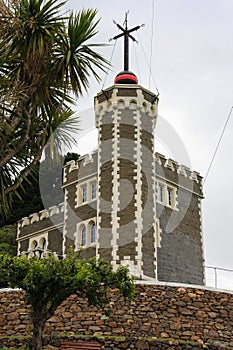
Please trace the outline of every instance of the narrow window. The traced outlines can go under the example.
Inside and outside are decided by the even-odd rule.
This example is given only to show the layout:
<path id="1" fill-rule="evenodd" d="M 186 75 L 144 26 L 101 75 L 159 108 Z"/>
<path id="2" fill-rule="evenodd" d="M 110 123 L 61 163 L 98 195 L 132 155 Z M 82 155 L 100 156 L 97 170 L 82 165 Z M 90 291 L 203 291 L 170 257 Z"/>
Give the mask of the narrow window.
<path id="1" fill-rule="evenodd" d="M 163 194 L 164 190 L 164 186 L 160 184 L 158 184 L 158 201 L 162 203 L 163 203 L 163 202 L 164 197 L 163 199 L 164 195 Z"/>
<path id="2" fill-rule="evenodd" d="M 87 201 L 87 185 L 83 185 L 82 188 L 82 201 L 83 203 Z"/>
<path id="3" fill-rule="evenodd" d="M 96 240 L 96 225 L 94 222 L 91 226 L 91 243 L 94 243 Z"/>
<path id="4" fill-rule="evenodd" d="M 46 239 L 43 239 L 42 244 L 42 248 L 45 252 L 46 248 Z"/>
<path id="5" fill-rule="evenodd" d="M 33 241 L 32 245 L 32 249 L 36 249 L 38 245 L 38 242 L 37 241 Z"/>
<path id="6" fill-rule="evenodd" d="M 171 206 L 173 205 L 173 190 L 171 188 L 167 188 L 167 195 L 168 205 Z"/>
<path id="7" fill-rule="evenodd" d="M 92 200 L 96 198 L 96 182 L 93 182 L 91 185 L 91 198 Z"/>
<path id="8" fill-rule="evenodd" d="M 86 245 L 86 227 L 84 226 L 81 231 L 81 245 L 84 246 Z"/>

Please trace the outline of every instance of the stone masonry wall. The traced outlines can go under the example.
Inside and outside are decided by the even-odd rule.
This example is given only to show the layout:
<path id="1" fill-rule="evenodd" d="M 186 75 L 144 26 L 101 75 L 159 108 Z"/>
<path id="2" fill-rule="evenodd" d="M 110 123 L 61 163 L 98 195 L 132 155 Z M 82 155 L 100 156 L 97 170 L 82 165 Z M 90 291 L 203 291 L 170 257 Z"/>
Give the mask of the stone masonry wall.
<path id="1" fill-rule="evenodd" d="M 202 348 L 211 349 L 233 349 L 233 295 L 229 293 L 181 286 L 149 285 L 137 285 L 135 301 L 130 302 L 125 300 L 117 294 L 116 290 L 112 292 L 111 302 L 104 311 L 93 307 L 89 308 L 85 300 L 78 299 L 76 295 L 70 296 L 58 309 L 53 317 L 48 321 L 45 333 L 45 342 L 59 348 L 60 339 L 73 339 L 81 341 L 98 341 L 101 345 L 101 349 L 198 349 Z M 18 291 L 0 293 L 0 347 L 9 346 L 21 346 L 25 340 L 25 336 L 30 335 L 31 326 L 28 320 L 28 311 L 23 302 L 23 293 Z"/>

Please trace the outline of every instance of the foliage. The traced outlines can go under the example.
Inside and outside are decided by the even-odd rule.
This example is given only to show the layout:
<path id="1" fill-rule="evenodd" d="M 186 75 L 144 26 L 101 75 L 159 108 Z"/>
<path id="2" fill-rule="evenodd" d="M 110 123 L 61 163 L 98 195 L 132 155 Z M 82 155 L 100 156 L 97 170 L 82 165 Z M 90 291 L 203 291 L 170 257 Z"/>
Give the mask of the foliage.
<path id="1" fill-rule="evenodd" d="M 61 203 L 64 199 L 64 194 L 61 188 L 62 184 L 62 168 L 69 160 L 78 160 L 79 156 L 77 153 L 69 152 L 63 157 L 59 157 L 57 161 L 53 162 L 44 160 L 40 163 L 40 174 L 39 171 L 39 166 L 35 167 L 33 174 L 30 174 L 27 179 L 23 181 L 22 186 L 18 191 L 19 196 L 13 196 L 11 211 L 7 217 L 0 218 L 0 227 L 17 223 L 21 218 L 29 216 L 30 214 L 44 209 L 44 206 L 49 207 Z M 43 183 L 43 200 L 42 202 L 40 187 L 40 183 Z"/>
<path id="2" fill-rule="evenodd" d="M 25 257 L 11 257 L 7 255 L 0 256 L 0 285 L 7 282 L 8 286 L 22 288 L 25 292 L 25 300 L 27 304 L 31 306 L 31 317 L 33 325 L 33 340 L 32 345 L 34 350 L 42 349 L 42 332 L 44 328 L 46 320 L 50 318 L 54 313 L 57 307 L 70 295 L 75 293 L 82 298 L 87 297 L 90 305 L 103 306 L 108 302 L 110 289 L 113 288 L 119 288 L 119 292 L 125 297 L 132 299 L 134 295 L 134 288 L 133 281 L 128 274 L 128 269 L 124 267 L 119 267 L 115 273 L 110 264 L 102 260 L 98 261 L 91 259 L 87 262 L 83 260 L 78 259 L 78 255 L 73 253 L 63 260 L 56 259 L 53 255 L 49 255 L 46 259 L 41 260 L 37 258 L 28 259 Z"/>
<path id="3" fill-rule="evenodd" d="M 59 204 L 64 200 L 64 194 L 61 188 L 62 184 L 62 172 L 61 174 L 62 166 L 68 161 L 74 159 L 78 159 L 79 155 L 75 153 L 68 153 L 68 159 L 65 155 L 64 163 L 62 158 L 57 162 L 48 162 L 42 161 L 40 167 L 40 175 L 38 168 L 35 169 L 34 174 L 29 175 L 27 181 L 24 181 L 22 185 L 18 192 L 20 197 L 14 195 L 12 202 L 12 207 L 11 212 L 6 218 L 2 217 L 0 220 L 0 226 L 11 225 L 17 223 L 21 218 L 29 216 L 31 213 L 36 212 L 43 210 L 45 205 L 47 207 Z M 39 180 L 40 176 L 40 182 L 43 183 L 43 200 L 42 202 Z"/>
<path id="4" fill-rule="evenodd" d="M 98 22 L 96 18 L 97 12 L 91 9 L 83 10 L 76 14 L 71 12 L 68 16 L 62 14 L 65 3 L 58 0 L 18 0 L 0 0 L 0 201 L 0 215 L 9 214 L 14 194 L 19 196 L 18 189 L 31 173 L 40 159 L 45 145 L 47 153 L 52 157 L 56 157 L 63 144 L 69 145 L 74 139 L 70 131 L 77 129 L 77 121 L 70 106 L 75 101 L 71 97 L 71 92 L 77 98 L 88 88 L 91 75 L 99 79 L 97 71 L 105 69 L 107 62 L 100 54 L 93 50 L 93 45 L 89 41 L 96 35 Z"/>
<path id="5" fill-rule="evenodd" d="M 16 234 L 16 225 L 11 225 L 0 228 L 0 254 L 3 254 L 16 255 L 17 249 Z"/>
<path id="6" fill-rule="evenodd" d="M 73 160 L 77 161 L 79 159 L 80 155 L 76 153 L 72 152 L 68 152 L 65 157 L 64 164 L 65 164 L 70 161 Z"/>

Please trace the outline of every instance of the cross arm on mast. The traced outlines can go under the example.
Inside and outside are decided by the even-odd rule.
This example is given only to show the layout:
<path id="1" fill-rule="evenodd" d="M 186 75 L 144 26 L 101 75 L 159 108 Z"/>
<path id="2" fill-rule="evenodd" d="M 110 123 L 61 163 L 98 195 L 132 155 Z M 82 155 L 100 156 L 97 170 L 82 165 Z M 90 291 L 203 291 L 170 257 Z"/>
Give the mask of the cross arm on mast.
<path id="1" fill-rule="evenodd" d="M 125 33 L 122 33 L 112 38 L 111 40 L 115 40 L 125 35 Z"/>
<path id="2" fill-rule="evenodd" d="M 125 14 L 124 28 L 119 24 L 114 21 L 113 21 L 116 26 L 123 32 L 115 36 L 110 40 L 116 40 L 119 38 L 124 37 L 124 71 L 128 71 L 129 69 L 129 38 L 135 42 L 137 42 L 137 40 L 129 33 L 131 33 L 139 29 L 142 25 L 139 25 L 134 27 L 130 29 L 128 29 L 128 24 L 127 17 L 128 13 Z"/>
<path id="3" fill-rule="evenodd" d="M 130 33 L 141 28 L 141 26 L 142 26 L 144 25 L 139 25 L 135 27 L 129 30 L 128 29 L 128 33 Z"/>

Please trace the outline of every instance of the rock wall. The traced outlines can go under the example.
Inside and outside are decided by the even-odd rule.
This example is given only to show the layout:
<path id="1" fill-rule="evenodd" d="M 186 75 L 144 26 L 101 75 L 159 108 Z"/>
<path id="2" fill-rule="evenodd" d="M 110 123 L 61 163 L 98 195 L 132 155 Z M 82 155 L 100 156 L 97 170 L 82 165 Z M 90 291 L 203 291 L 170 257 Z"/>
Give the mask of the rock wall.
<path id="1" fill-rule="evenodd" d="M 229 293 L 191 287 L 184 287 L 168 285 L 137 285 L 135 301 L 130 302 L 124 300 L 113 290 L 110 304 L 103 310 L 92 307 L 88 307 L 86 301 L 78 299 L 76 295 L 70 296 L 58 309 L 53 317 L 48 321 L 45 333 L 45 343 L 52 345 L 59 348 L 60 339 L 74 339 L 81 341 L 98 341 L 103 349 L 197 349 L 201 348 L 214 349 L 233 349 L 233 295 Z M 0 347 L 21 346 L 30 335 L 31 329 L 28 314 L 28 309 L 23 302 L 23 293 L 19 291 L 0 292 Z"/>

